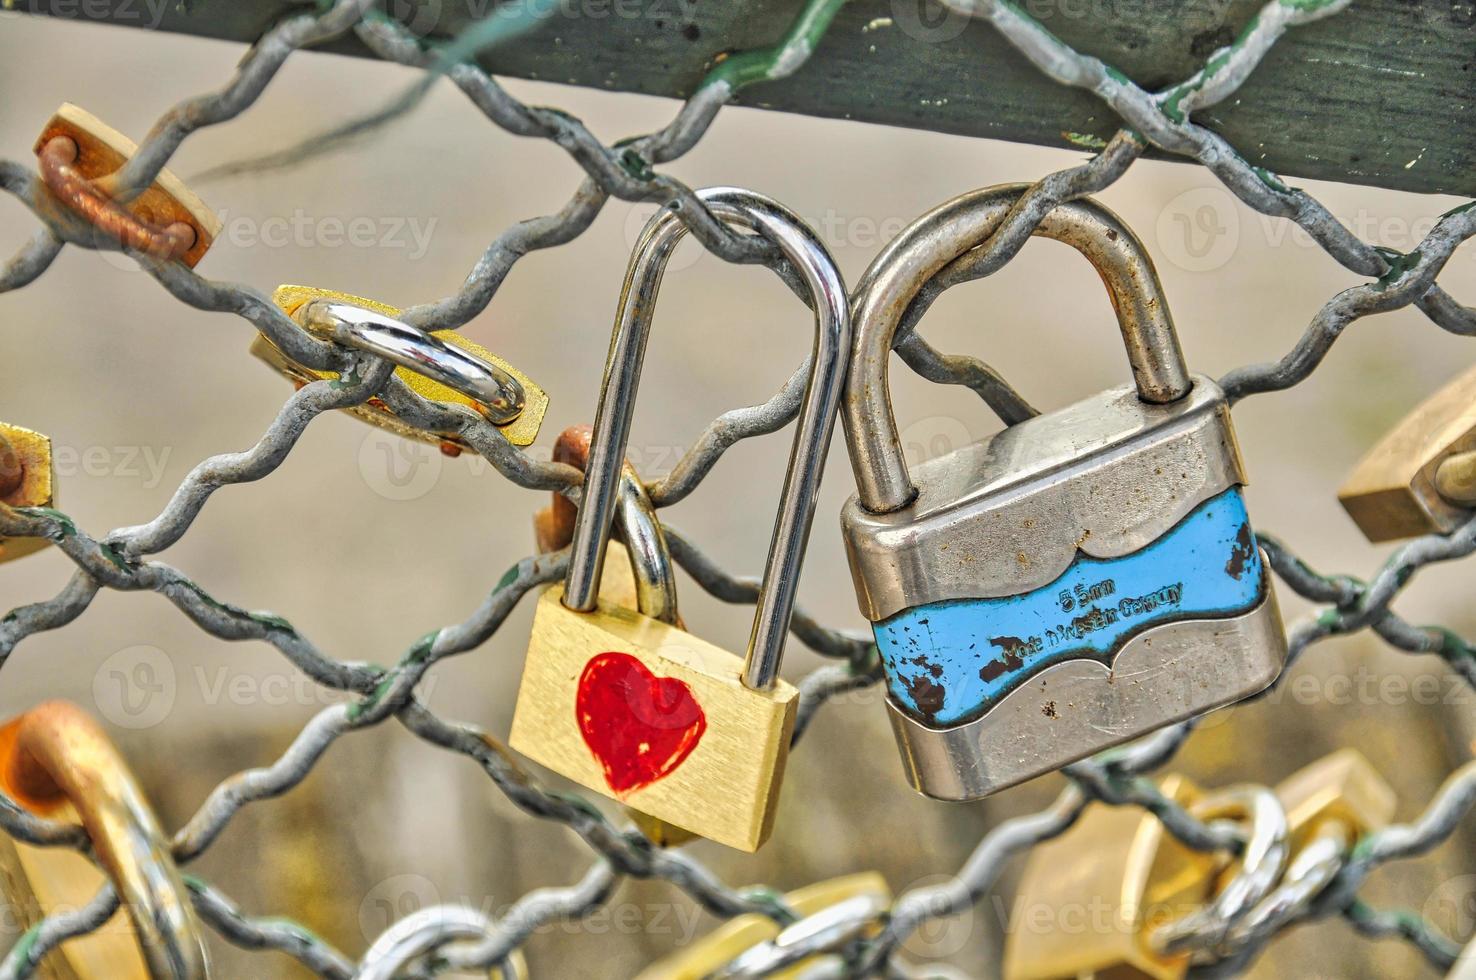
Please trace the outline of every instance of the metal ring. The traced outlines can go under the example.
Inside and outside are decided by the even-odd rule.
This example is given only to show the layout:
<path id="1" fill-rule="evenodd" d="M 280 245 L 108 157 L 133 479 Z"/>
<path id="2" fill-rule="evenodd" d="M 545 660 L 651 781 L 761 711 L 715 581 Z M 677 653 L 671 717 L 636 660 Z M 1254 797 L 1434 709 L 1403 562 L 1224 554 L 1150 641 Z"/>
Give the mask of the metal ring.
<path id="1" fill-rule="evenodd" d="M 980 252 L 1030 185 L 1020 184 L 986 188 L 963 195 L 923 215 L 891 241 L 873 261 L 852 294 L 856 330 L 855 353 L 849 366 L 843 415 L 861 505 L 873 513 L 895 512 L 910 503 L 917 493 L 903 458 L 888 386 L 889 357 L 899 328 L 911 303 L 936 276 L 974 276 L 987 253 Z M 1068 243 L 1088 257 L 1109 290 L 1141 399 L 1154 404 L 1174 402 L 1191 391 L 1192 384 L 1155 269 L 1143 245 L 1114 213 L 1089 198 L 1057 205 L 1032 230 L 1032 234 Z"/>
<path id="2" fill-rule="evenodd" d="M 635 585 L 638 611 L 650 618 L 681 627 L 677 604 L 676 577 L 668 546 L 653 504 L 637 471 L 627 460 L 622 467 L 617 496 L 615 523 L 620 530 L 628 551 Z M 540 550 L 552 551 L 569 546 L 573 539 L 577 515 L 576 506 L 561 493 L 554 492 L 551 505 L 536 517 Z M 594 431 L 588 424 L 566 428 L 555 442 L 552 459 L 585 471 Z"/>
<path id="3" fill-rule="evenodd" d="M 198 980 L 207 976 L 207 959 L 183 882 L 171 855 L 168 841 L 126 765 L 99 725 L 79 707 L 64 701 L 48 701 L 0 726 L 0 788 L 16 803 L 35 814 L 48 815 L 70 803 L 89 836 L 96 859 L 107 872 L 128 912 L 151 977 L 161 980 Z"/>
<path id="4" fill-rule="evenodd" d="M 420 958 L 455 942 L 485 940 L 495 926 L 483 913 L 469 907 L 449 905 L 425 908 L 394 923 L 377 938 L 365 955 L 355 980 L 394 980 L 401 970 Z M 488 976 L 497 980 L 527 980 L 526 966 L 521 956 L 514 950 L 503 963 L 489 968 Z"/>
<path id="5" fill-rule="evenodd" d="M 175 222 L 163 228 L 156 228 L 142 221 L 100 190 L 71 165 L 78 159 L 79 149 L 75 140 L 68 136 L 56 136 L 47 142 L 38 155 L 42 178 L 49 191 L 64 205 L 129 248 L 166 259 L 178 259 L 196 243 L 197 231 L 187 222 Z"/>
<path id="6" fill-rule="evenodd" d="M 445 385 L 475 400 L 486 418 L 494 424 L 505 424 L 517 418 L 525 407 L 525 395 L 522 385 L 504 370 L 467 352 L 447 344 L 426 332 L 396 319 L 347 303 L 329 300 L 314 300 L 298 310 L 298 322 L 316 335 L 374 354 Z"/>
<path id="7" fill-rule="evenodd" d="M 752 690 L 769 691 L 777 682 L 820 481 L 840 396 L 851 337 L 850 313 L 842 277 L 820 239 L 799 217 L 769 198 L 738 188 L 706 188 L 697 195 L 721 220 L 770 238 L 799 272 L 814 307 L 816 328 L 810 377 L 800 408 L 795 435 L 745 657 L 742 682 Z M 615 488 L 628 443 L 632 415 L 655 302 L 667 260 L 689 230 L 676 210 L 662 209 L 645 226 L 628 265 L 598 405 L 584 491 L 565 584 L 565 605 L 580 612 L 593 610 L 616 501 Z"/>
<path id="8" fill-rule="evenodd" d="M 836 903 L 803 918 L 787 927 L 771 940 L 757 944 L 736 957 L 725 966 L 709 974 L 704 980 L 735 980 L 764 977 L 814 956 L 836 950 L 863 934 L 889 906 L 881 896 L 862 894 Z"/>
<path id="9" fill-rule="evenodd" d="M 1189 808 L 1193 817 L 1206 822 L 1228 818 L 1247 821 L 1250 826 L 1238 869 L 1209 903 L 1180 919 L 1159 928 L 1153 934 L 1154 945 L 1167 955 L 1193 950 L 1214 949 L 1222 945 L 1228 932 L 1264 898 L 1279 881 L 1287 860 L 1289 828 L 1284 808 L 1273 791 L 1264 786 L 1244 785 L 1221 790 L 1203 798 Z"/>
<path id="10" fill-rule="evenodd" d="M 1327 819 L 1319 822 L 1310 839 L 1292 857 L 1280 884 L 1252 908 L 1226 935 L 1224 952 L 1231 952 L 1270 934 L 1300 915 L 1335 877 L 1341 869 L 1352 840 L 1352 828 L 1341 820 Z"/>

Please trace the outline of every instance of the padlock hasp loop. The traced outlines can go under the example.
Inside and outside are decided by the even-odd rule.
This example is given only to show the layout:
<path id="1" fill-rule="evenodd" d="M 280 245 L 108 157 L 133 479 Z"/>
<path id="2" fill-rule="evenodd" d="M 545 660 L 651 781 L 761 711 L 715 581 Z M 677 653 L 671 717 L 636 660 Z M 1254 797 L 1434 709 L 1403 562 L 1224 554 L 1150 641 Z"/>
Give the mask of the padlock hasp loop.
<path id="1" fill-rule="evenodd" d="M 772 240 L 800 276 L 815 314 L 816 331 L 810 373 L 800 407 L 793 444 L 745 658 L 743 681 L 748 688 L 769 691 L 777 681 L 820 480 L 844 380 L 845 362 L 851 350 L 851 320 L 844 282 L 825 246 L 797 215 L 767 197 L 739 188 L 707 188 L 697 194 L 722 221 Z M 655 302 L 669 257 L 688 230 L 679 213 L 665 208 L 647 223 L 634 249 L 623 286 L 596 416 L 594 433 L 565 586 L 565 605 L 580 612 L 594 609 L 616 498 L 615 490 L 626 451 L 637 390 Z"/>
<path id="2" fill-rule="evenodd" d="M 979 189 L 942 204 L 902 231 L 873 261 L 855 290 L 851 307 L 856 334 L 842 414 L 861 505 L 872 513 L 889 513 L 906 507 L 917 494 L 904 460 L 889 391 L 889 356 L 911 305 L 935 278 L 958 282 L 991 274 L 1001 263 L 997 257 L 981 250 L 1031 184 L 1015 184 Z M 1187 395 L 1192 385 L 1157 273 L 1142 243 L 1114 213 L 1092 199 L 1085 198 L 1055 206 L 1034 228 L 1031 234 L 1067 243 L 1087 257 L 1102 278 L 1114 306 L 1141 400 L 1155 404 L 1169 404 Z"/>

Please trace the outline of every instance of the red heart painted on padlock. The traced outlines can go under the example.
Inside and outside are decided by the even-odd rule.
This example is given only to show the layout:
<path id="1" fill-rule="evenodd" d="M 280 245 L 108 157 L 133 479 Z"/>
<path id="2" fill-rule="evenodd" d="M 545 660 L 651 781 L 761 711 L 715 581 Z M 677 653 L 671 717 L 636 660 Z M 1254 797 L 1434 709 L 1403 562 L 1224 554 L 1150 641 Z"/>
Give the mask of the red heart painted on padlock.
<path id="1" fill-rule="evenodd" d="M 576 717 L 584 740 L 603 769 L 608 785 L 616 795 L 631 792 L 671 774 L 693 751 L 706 729 L 705 716 L 687 684 L 674 678 L 656 678 L 639 659 L 625 652 L 604 652 L 590 659 L 580 676 L 576 700 Z"/>

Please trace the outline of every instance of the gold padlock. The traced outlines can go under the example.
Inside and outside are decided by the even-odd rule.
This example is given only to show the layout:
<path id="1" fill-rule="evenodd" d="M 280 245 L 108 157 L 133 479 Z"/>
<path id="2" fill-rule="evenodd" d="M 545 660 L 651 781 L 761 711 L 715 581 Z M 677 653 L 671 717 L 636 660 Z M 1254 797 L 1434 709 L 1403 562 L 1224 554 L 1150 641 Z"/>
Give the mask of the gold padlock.
<path id="1" fill-rule="evenodd" d="M 1227 865 L 1223 857 L 1189 848 L 1170 834 L 1156 817 L 1141 808 L 1092 803 L 1068 832 L 1033 849 L 1020 882 L 1005 946 L 1003 976 L 1008 980 L 1070 980 L 1091 976 L 1180 980 L 1188 969 L 1190 954 L 1165 955 L 1156 948 L 1151 937 L 1156 928 L 1200 909 L 1215 891 L 1217 874 Z M 1188 808 L 1204 798 L 1201 790 L 1184 776 L 1173 774 L 1160 781 L 1159 789 L 1166 797 Z"/>
<path id="2" fill-rule="evenodd" d="M 53 506 L 55 480 L 51 440 L 42 434 L 17 426 L 0 423 L 0 502 L 12 508 Z M 43 549 L 51 542 L 45 537 L 26 537 L 8 538 L 0 537 L 0 562 L 10 561 Z"/>
<path id="3" fill-rule="evenodd" d="M 1286 811 L 1293 852 L 1303 850 L 1313 837 L 1336 827 L 1351 845 L 1361 836 L 1389 825 L 1397 806 L 1397 797 L 1393 789 L 1365 757 L 1355 749 L 1345 748 L 1317 760 L 1282 781 L 1274 790 Z"/>
<path id="4" fill-rule="evenodd" d="M 200 261 L 222 229 L 222 222 L 176 175 L 164 168 L 149 187 L 125 202 L 115 199 L 115 175 L 138 149 L 135 143 L 75 104 L 64 103 L 47 123 L 35 145 L 44 183 L 56 201 L 88 220 L 102 232 L 132 248 L 163 258 L 175 258 L 192 268 Z"/>
<path id="5" fill-rule="evenodd" d="M 49 911 L 80 908 L 90 901 L 107 878 L 112 880 L 132 927 L 107 924 L 91 934 L 68 941 L 41 962 L 41 976 L 61 980 L 201 979 L 208 975 L 206 956 L 188 893 L 171 856 L 168 841 L 122 758 L 97 723 L 77 706 L 51 700 L 0 726 L 0 791 L 32 814 L 81 824 L 102 871 L 77 852 L 61 847 L 34 847 L 0 833 L 0 883 L 23 928 L 34 928 Z"/>
<path id="6" fill-rule="evenodd" d="M 717 187 L 698 194 L 725 221 L 755 230 L 775 243 L 810 285 L 817 326 L 810 377 L 798 414 L 796 433 L 746 655 L 742 658 L 675 627 L 600 601 L 600 577 L 617 500 L 614 492 L 625 453 L 656 292 L 666 260 L 687 228 L 673 211 L 658 212 L 643 232 L 629 264 L 594 428 L 589 464 L 565 583 L 547 590 L 538 602 L 509 742 L 527 757 L 579 783 L 668 823 L 741 850 L 754 851 L 769 837 L 797 709 L 798 691 L 779 677 L 802 562 L 849 349 L 850 323 L 843 281 L 821 242 L 794 214 L 752 192 Z"/>
<path id="7" fill-rule="evenodd" d="M 779 935 L 782 928 L 766 915 L 751 914 L 736 917 L 672 955 L 649 966 L 636 976 L 634 980 L 702 980 L 750 949 Z M 890 905 L 892 896 L 885 879 L 876 872 L 864 872 L 809 885 L 786 894 L 783 900 L 801 918 L 816 914 L 839 903 L 861 898 L 869 899 L 879 913 Z M 780 980 L 797 980 L 818 966 L 823 957 L 813 957 L 776 972 L 765 974 Z"/>
<path id="8" fill-rule="evenodd" d="M 516 404 L 494 413 L 486 401 L 426 374 L 425 358 L 416 355 L 403 361 L 394 374 L 414 392 L 427 400 L 462 406 L 488 419 L 514 446 L 526 447 L 535 441 L 548 407 L 548 396 L 542 388 L 503 359 L 450 329 L 426 334 L 399 323 L 405 331 L 419 334 L 447 355 L 482 363 L 507 389 L 516 389 Z M 274 290 L 273 301 L 308 330 L 321 333 L 320 323 L 308 321 L 309 309 L 359 309 L 392 320 L 400 315 L 400 309 L 366 298 L 335 291 L 303 286 L 283 285 Z M 408 425 L 396 416 L 382 400 L 377 397 L 345 410 L 364 421 L 408 439 L 440 446 L 448 455 L 457 455 L 472 448 L 456 434 L 428 432 Z M 258 334 L 251 345 L 252 354 L 298 385 L 338 377 L 334 372 L 313 370 L 290 359 L 264 335 Z"/>
<path id="9" fill-rule="evenodd" d="M 1449 533 L 1476 515 L 1476 408 L 1476 367 L 1447 384 L 1403 419 L 1354 467 L 1337 494 L 1344 508 L 1370 542 L 1382 542 L 1431 533 Z"/>
<path id="10" fill-rule="evenodd" d="M 611 541 L 600 584 L 600 601 L 628 609 L 660 611 L 651 615 L 680 627 L 684 626 L 676 607 L 673 567 L 655 511 L 635 469 L 627 461 L 622 468 L 617 527 L 650 555 L 644 562 L 633 559 L 625 544 Z M 576 509 L 568 499 L 555 491 L 551 504 L 534 515 L 535 541 L 540 552 L 552 552 L 569 546 L 574 536 Z M 676 847 L 698 838 L 696 834 L 626 806 L 626 812 L 643 834 L 660 847 Z M 593 428 L 581 425 L 568 427 L 555 442 L 552 461 L 566 463 L 582 470 L 586 468 Z"/>

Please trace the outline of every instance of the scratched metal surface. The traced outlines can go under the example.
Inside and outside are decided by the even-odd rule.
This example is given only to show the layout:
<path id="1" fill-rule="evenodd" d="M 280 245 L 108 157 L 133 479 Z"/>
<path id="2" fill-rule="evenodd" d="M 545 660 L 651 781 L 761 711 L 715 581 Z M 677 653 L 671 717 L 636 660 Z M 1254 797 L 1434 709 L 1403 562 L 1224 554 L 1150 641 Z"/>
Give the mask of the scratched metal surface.
<path id="1" fill-rule="evenodd" d="M 365 363 L 361 388 L 335 391 L 312 384 L 291 398 L 254 450 L 208 460 L 189 475 L 157 520 L 96 534 L 55 514 L 3 511 L 0 532 L 54 537 L 76 574 L 55 597 L 19 606 L 0 623 L 0 656 L 9 657 L 119 592 L 153 592 L 215 638 L 260 642 L 344 702 L 324 707 L 268 765 L 243 769 L 200 797 L 202 805 L 176 820 L 176 860 L 205 863 L 224 829 L 284 802 L 254 804 L 337 768 L 325 760 L 334 742 L 368 740 L 392 726 L 423 743 L 468 757 L 519 813 L 570 829 L 594 855 L 578 885 L 531 892 L 492 912 L 484 910 L 486 940 L 444 948 L 446 961 L 465 968 L 494 962 L 546 923 L 595 917 L 623 877 L 653 878 L 722 917 L 751 909 L 784 921 L 787 913 L 773 890 L 733 888 L 689 852 L 654 852 L 594 807 L 548 789 L 494 749 L 487 733 L 428 709 L 415 692 L 461 654 L 488 642 L 529 589 L 560 574 L 560 557 L 523 559 L 476 611 L 411 647 L 388 669 L 324 648 L 284 620 L 214 601 L 184 572 L 150 559 L 226 502 L 211 499 L 215 488 L 250 481 L 285 466 L 310 423 L 331 408 L 379 393 L 404 414 L 433 426 L 453 424 L 497 472 L 521 487 L 568 488 L 577 482 L 572 472 L 517 452 L 475 422 L 437 417 L 435 409 L 389 383 L 386 366 Z M 1473 314 L 1434 284 L 1458 245 L 1476 231 L 1472 210 L 1449 212 L 1401 256 L 1377 252 L 1308 195 L 1266 178 L 1205 130 L 1163 114 L 1159 101 L 1057 48 L 1003 6 L 979 5 L 1023 54 L 1101 92 L 1134 130 L 1161 149 L 1204 161 L 1244 204 L 1262 214 L 1291 217 L 1350 273 L 1291 350 L 1276 362 L 1231 370 L 1221 380 L 1235 400 L 1287 390 L 1311 377 L 1348 324 L 1372 314 L 1405 309 L 1458 336 L 1473 331 Z M 877 935 L 847 949 L 855 973 L 918 973 L 897 952 L 910 936 L 993 895 L 1009 858 L 1065 828 L 1087 799 L 1153 808 L 1175 834 L 1199 847 L 1236 849 L 1235 834 L 1200 824 L 1160 798 L 1144 775 L 1193 741 L 1196 726 L 1184 724 L 1123 751 L 1071 767 L 1058 799 L 1039 811 L 982 828 L 972 852 L 954 875 L 903 890 Z M 453 80 L 505 129 L 559 137 L 590 178 L 558 215 L 514 226 L 491 246 L 460 292 L 411 311 L 425 325 L 459 327 L 488 305 L 527 250 L 560 244 L 584 230 L 612 195 L 626 200 L 692 201 L 685 184 L 639 167 L 635 176 L 571 118 L 523 106 L 478 71 L 458 68 Z M 1476 545 L 1476 525 L 1447 536 L 1421 539 L 1395 549 L 1364 578 L 1315 573 L 1274 537 L 1260 537 L 1283 584 L 1313 607 L 1290 628 L 1294 657 L 1332 638 L 1371 633 L 1398 651 L 1439 655 L 1465 684 L 1473 682 L 1472 648 L 1450 629 L 1414 625 L 1390 608 L 1425 568 L 1466 556 Z M 1468 764 L 1430 796 L 1405 801 L 1400 824 L 1364 839 L 1299 919 L 1339 918 L 1364 934 L 1401 938 L 1437 968 L 1453 961 L 1454 943 L 1423 918 L 1365 902 L 1372 871 L 1451 839 L 1476 797 L 1476 772 Z M 350 30 L 396 60 L 418 61 L 418 49 L 383 20 L 362 20 L 362 5 L 345 4 L 287 21 L 254 49 L 226 89 L 166 118 L 128 176 L 143 184 L 201 124 L 225 123 L 250 106 L 293 51 L 316 38 Z M 199 913 L 233 944 L 282 951 L 319 976 L 351 977 L 358 958 L 278 917 L 254 918 L 226 899 L 225 868 L 212 865 L 212 878 L 191 878 Z M 138 264 L 184 304 L 246 320 L 309 363 L 331 369 L 347 368 L 346 353 L 319 346 L 273 309 L 260 290 L 210 281 L 137 255 Z M 865 638 L 800 616 L 796 637 L 834 662 L 805 677 L 805 725 L 838 696 L 877 684 L 876 653 Z M 792 383 L 764 406 L 729 413 L 651 489 L 659 504 L 672 505 L 691 493 L 735 438 L 770 430 L 792 414 L 796 395 Z M 1125 131 L 1088 163 L 1047 177 L 991 247 L 1007 254 L 1020 247 L 1035 217 L 1057 200 L 1106 187 L 1121 178 L 1146 147 Z M 701 90 L 672 126 L 635 150 L 653 164 L 691 148 L 735 86 L 723 75 Z M 117 901 L 107 889 L 85 910 L 53 918 L 10 951 L 0 975 L 23 976 L 65 936 L 97 925 Z M 0 276 L 6 290 L 29 284 L 50 267 L 65 241 L 82 249 L 100 245 L 86 230 L 52 216 Z M 730 602 L 752 601 L 752 584 L 727 573 L 679 533 L 673 543 L 678 559 L 703 588 Z M 1179 92 L 1205 105 L 1225 99 L 1280 29 L 1233 53 L 1217 74 Z M 918 342 L 906 353 L 909 363 L 938 379 L 977 382 L 981 369 L 973 359 L 945 358 Z M 22 839 L 77 846 L 76 834 L 7 809 L 0 809 L 4 829 Z M 24 205 L 41 193 L 22 145 L 0 165 L 0 184 Z M 728 259 L 771 261 L 750 243 L 735 242 L 698 212 L 688 212 L 703 243 Z M 1272 6 L 1266 23 L 1340 13 L 1338 5 Z M 1263 952 L 1271 935 L 1262 935 L 1207 972 L 1234 970 Z M 760 61 L 793 67 L 780 50 Z M 490 586 L 502 570 L 477 569 Z"/>

